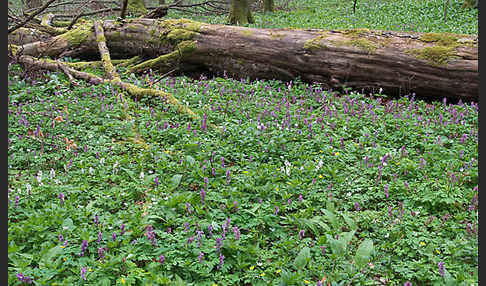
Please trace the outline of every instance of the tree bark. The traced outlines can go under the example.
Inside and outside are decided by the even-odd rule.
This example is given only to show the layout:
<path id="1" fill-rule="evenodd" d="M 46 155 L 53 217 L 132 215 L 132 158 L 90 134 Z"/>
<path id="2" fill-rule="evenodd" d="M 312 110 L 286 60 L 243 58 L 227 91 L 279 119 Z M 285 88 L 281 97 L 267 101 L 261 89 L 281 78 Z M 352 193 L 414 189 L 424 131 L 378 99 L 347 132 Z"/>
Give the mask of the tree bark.
<path id="1" fill-rule="evenodd" d="M 141 72 L 150 69 L 165 72 L 175 69 L 186 74 L 201 73 L 220 75 L 224 73 L 237 78 L 279 79 L 287 82 L 298 78 L 305 82 L 321 84 L 325 88 L 351 87 L 368 92 L 375 92 L 382 88 L 384 94 L 395 95 L 416 94 L 418 98 L 441 99 L 445 97 L 466 101 L 479 100 L 478 43 L 476 36 L 445 34 L 428 34 L 358 30 L 337 30 L 259 29 L 234 26 L 205 24 L 184 19 L 174 20 L 133 19 L 123 23 L 111 20 L 103 21 L 106 42 L 112 56 L 116 58 L 139 56 L 152 59 L 132 67 L 132 71 Z M 92 24 L 88 23 L 43 42 L 38 42 L 22 45 L 24 55 L 57 57 L 64 56 L 100 59 Z"/>
<path id="2" fill-rule="evenodd" d="M 26 5 L 26 8 L 29 9 L 37 8 L 42 6 L 43 5 L 42 0 L 27 0 L 25 1 Z"/>
<path id="3" fill-rule="evenodd" d="M 127 7 L 126 6 L 127 12 L 127 14 L 134 16 L 136 16 L 145 15 L 147 12 L 146 5 L 145 7 L 145 2 L 142 0 L 128 0 Z"/>
<path id="4" fill-rule="evenodd" d="M 267 13 L 272 13 L 274 10 L 274 1 L 272 0 L 264 0 L 264 12 Z"/>
<path id="5" fill-rule="evenodd" d="M 249 8 L 249 5 L 248 0 L 233 0 L 230 8 L 229 23 L 235 25 L 243 25 L 251 23 L 254 23 L 254 19 Z"/>

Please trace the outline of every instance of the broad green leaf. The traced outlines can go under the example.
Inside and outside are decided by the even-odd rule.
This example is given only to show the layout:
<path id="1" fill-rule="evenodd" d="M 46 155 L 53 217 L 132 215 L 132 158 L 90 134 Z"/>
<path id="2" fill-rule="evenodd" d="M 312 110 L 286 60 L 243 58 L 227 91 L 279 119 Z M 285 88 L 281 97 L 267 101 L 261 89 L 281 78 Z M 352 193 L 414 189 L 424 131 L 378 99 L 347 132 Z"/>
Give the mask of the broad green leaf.
<path id="1" fill-rule="evenodd" d="M 181 174 L 177 174 L 175 175 L 171 178 L 170 183 L 169 190 L 173 190 L 178 187 L 181 181 L 182 177 L 182 175 Z"/>
<path id="2" fill-rule="evenodd" d="M 331 224 L 334 229 L 337 229 L 339 226 L 337 219 L 335 215 L 332 211 L 326 209 L 322 209 L 323 213 L 324 211 L 324 216 Z"/>
<path id="3" fill-rule="evenodd" d="M 77 227 L 74 224 L 72 219 L 71 218 L 67 218 L 63 221 L 62 225 L 63 229 L 71 231 L 72 231 Z"/>
<path id="4" fill-rule="evenodd" d="M 343 213 L 341 214 L 344 219 L 346 223 L 350 228 L 352 230 L 357 230 L 358 228 L 357 224 L 354 221 L 354 220 L 347 215 Z"/>
<path id="5" fill-rule="evenodd" d="M 311 248 L 305 247 L 298 253 L 298 254 L 294 261 L 294 265 L 296 269 L 303 269 L 311 258 L 310 249 Z"/>
<path id="6" fill-rule="evenodd" d="M 57 245 L 48 250 L 46 254 L 43 256 L 39 262 L 39 266 L 44 267 L 50 268 L 54 266 L 55 265 L 52 265 L 62 252 L 63 250 L 60 245 Z"/>
<path id="7" fill-rule="evenodd" d="M 356 264 L 359 268 L 363 268 L 369 261 L 373 252 L 373 241 L 370 239 L 364 239 L 361 243 L 356 252 L 355 257 L 354 259 Z"/>

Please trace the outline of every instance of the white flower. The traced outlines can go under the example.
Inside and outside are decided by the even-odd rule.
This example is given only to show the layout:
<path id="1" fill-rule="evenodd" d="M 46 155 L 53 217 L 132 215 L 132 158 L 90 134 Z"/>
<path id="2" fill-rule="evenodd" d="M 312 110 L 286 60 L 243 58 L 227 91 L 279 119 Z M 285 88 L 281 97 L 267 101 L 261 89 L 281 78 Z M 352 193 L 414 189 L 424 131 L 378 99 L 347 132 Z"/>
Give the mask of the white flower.
<path id="1" fill-rule="evenodd" d="M 385 238 L 388 238 L 389 237 L 389 233 L 386 233 Z"/>
<path id="2" fill-rule="evenodd" d="M 105 158 L 101 158 L 100 160 L 100 164 L 102 164 L 103 165 L 105 161 Z"/>
<path id="3" fill-rule="evenodd" d="M 27 183 L 26 186 L 26 190 L 29 195 L 31 191 L 32 189 L 32 185 L 31 187 L 30 183 Z"/>
<path id="4" fill-rule="evenodd" d="M 323 160 L 322 162 L 321 158 L 316 166 L 316 170 L 319 170 L 323 165 Z"/>
<path id="5" fill-rule="evenodd" d="M 144 178 L 144 174 L 143 170 L 140 174 L 140 179 L 143 180 Z"/>
<path id="6" fill-rule="evenodd" d="M 37 181 L 40 185 L 42 182 L 42 172 L 43 171 L 39 170 L 36 178 Z"/>
<path id="7" fill-rule="evenodd" d="M 51 168 L 50 173 L 50 177 L 52 180 L 55 176 L 55 170 Z"/>
<path id="8" fill-rule="evenodd" d="M 94 173 L 94 169 L 91 167 L 89 167 L 88 171 L 91 175 L 92 174 Z"/>
<path id="9" fill-rule="evenodd" d="M 347 196 L 351 197 L 349 196 L 352 196 L 352 194 L 353 193 L 349 192 L 348 191 Z"/>

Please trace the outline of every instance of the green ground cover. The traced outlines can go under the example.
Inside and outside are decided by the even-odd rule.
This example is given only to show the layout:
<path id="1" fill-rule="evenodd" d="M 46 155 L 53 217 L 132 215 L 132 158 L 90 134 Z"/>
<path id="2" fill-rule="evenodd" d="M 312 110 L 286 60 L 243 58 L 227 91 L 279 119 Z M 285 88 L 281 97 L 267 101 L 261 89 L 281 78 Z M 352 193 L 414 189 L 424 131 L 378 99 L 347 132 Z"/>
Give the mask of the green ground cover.
<path id="1" fill-rule="evenodd" d="M 380 94 L 366 95 L 350 90 L 344 95 L 302 83 L 297 79 L 291 83 L 247 79 L 169 77 L 158 81 L 157 73 L 146 77 L 129 76 L 123 79 L 141 86 L 159 88 L 173 94 L 203 118 L 199 122 L 179 114 L 161 98 L 134 99 L 108 85 L 71 87 L 63 74 L 50 73 L 34 80 L 25 77 L 17 64 L 9 65 L 8 90 L 8 285 L 65 285 L 478 285 L 478 104 L 469 102 L 425 102 L 411 96 L 393 99 Z M 448 22 L 442 22 L 442 1 L 358 1 L 357 14 L 352 14 L 352 1 L 327 1 L 305 0 L 291 5 L 289 10 L 266 15 L 264 27 L 320 28 L 327 29 L 363 28 L 388 30 L 477 34 L 477 10 L 460 9 L 461 1 L 451 1 Z M 224 24 L 225 16 L 193 19 Z M 262 27 L 262 14 L 255 13 L 256 27 Z M 171 11 L 169 17 L 190 17 Z"/>
<path id="2" fill-rule="evenodd" d="M 261 11 L 254 11 L 255 23 L 246 26 L 261 28 L 289 28 L 341 29 L 364 28 L 378 30 L 428 32 L 448 32 L 462 34 L 478 34 L 478 9 L 463 9 L 463 0 L 451 0 L 447 14 L 447 21 L 444 23 L 444 0 L 409 0 L 405 1 L 397 0 L 358 0 L 355 13 L 353 13 L 353 1 L 331 0 L 326 1 L 316 0 L 302 0 L 298 1 L 291 1 L 286 9 L 277 9 L 273 14 L 268 14 L 263 17 Z M 175 10 L 170 10 L 168 16 L 172 18 L 184 17 L 211 23 L 225 23 L 227 19 L 226 15 L 216 16 L 201 16 L 191 15 Z M 275 1 L 276 7 L 280 7 L 287 1 Z"/>
<path id="3" fill-rule="evenodd" d="M 411 97 L 391 100 L 377 94 L 372 98 L 356 92 L 340 95 L 295 81 L 287 84 L 276 81 L 239 81 L 222 78 L 193 80 L 183 77 L 161 79 L 160 88 L 172 93 L 202 117 L 199 122 L 177 113 L 160 98 L 133 99 L 107 85 L 71 88 L 62 74 L 50 74 L 34 83 L 20 77 L 18 67 L 12 64 L 9 75 L 8 110 L 8 193 L 8 285 L 19 285 L 30 278 L 38 285 L 316 285 L 323 280 L 330 285 L 402 285 L 408 281 L 415 285 L 478 285 L 478 210 L 478 104 L 472 103 L 424 102 Z M 158 77 L 125 79 L 147 87 Z"/>

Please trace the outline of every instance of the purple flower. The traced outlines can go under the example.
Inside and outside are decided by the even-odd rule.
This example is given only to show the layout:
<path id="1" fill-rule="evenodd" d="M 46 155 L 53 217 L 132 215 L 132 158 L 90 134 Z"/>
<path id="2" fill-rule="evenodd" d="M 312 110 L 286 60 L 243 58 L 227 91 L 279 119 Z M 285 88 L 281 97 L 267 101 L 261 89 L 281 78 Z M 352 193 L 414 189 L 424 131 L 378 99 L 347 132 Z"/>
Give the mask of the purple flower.
<path id="1" fill-rule="evenodd" d="M 222 157 L 221 160 L 221 167 L 224 168 L 225 166 L 224 161 L 224 157 Z"/>
<path id="2" fill-rule="evenodd" d="M 63 244 L 64 247 L 67 247 L 68 243 L 68 240 L 65 240 Z"/>
<path id="3" fill-rule="evenodd" d="M 146 233 L 148 240 L 153 244 L 151 245 L 156 246 L 157 244 L 155 232 L 153 231 L 153 227 L 150 225 L 149 224 L 146 228 Z"/>
<path id="4" fill-rule="evenodd" d="M 159 260 L 158 261 L 162 264 L 166 263 L 165 262 L 165 256 L 164 255 L 160 255 L 159 258 Z"/>
<path id="5" fill-rule="evenodd" d="M 239 240 L 240 238 L 240 232 L 237 226 L 236 226 L 232 228 L 235 238 L 235 240 Z"/>
<path id="6" fill-rule="evenodd" d="M 211 172 L 212 176 L 216 175 L 215 174 L 215 169 L 216 168 L 212 167 Z"/>
<path id="7" fill-rule="evenodd" d="M 86 276 L 85 276 L 87 272 L 87 268 L 85 267 L 84 266 L 81 270 L 80 275 L 83 280 L 86 280 Z"/>
<path id="8" fill-rule="evenodd" d="M 230 172 L 229 168 L 226 172 L 226 184 L 228 185 L 230 182 Z"/>
<path id="9" fill-rule="evenodd" d="M 238 211 L 238 202 L 236 201 L 234 201 L 233 204 L 235 211 Z"/>
<path id="10" fill-rule="evenodd" d="M 326 246 L 322 245 L 324 246 L 320 246 L 322 255 L 325 255 L 326 251 Z"/>
<path id="11" fill-rule="evenodd" d="M 201 204 L 204 205 L 205 203 L 206 192 L 205 191 L 203 187 L 200 192 Z"/>
<path id="12" fill-rule="evenodd" d="M 408 281 L 407 281 L 402 285 L 405 286 L 412 286 L 412 283 Z"/>
<path id="13" fill-rule="evenodd" d="M 279 207 L 277 206 L 275 206 L 274 215 L 278 215 L 279 209 Z"/>
<path id="14" fill-rule="evenodd" d="M 60 201 L 60 204 L 63 205 L 64 201 L 64 194 L 61 192 L 58 197 Z"/>
<path id="15" fill-rule="evenodd" d="M 225 256 L 220 253 L 219 260 L 219 264 L 217 268 L 219 270 L 221 270 L 224 264 L 224 260 Z"/>
<path id="16" fill-rule="evenodd" d="M 100 259 L 104 258 L 104 249 L 103 247 L 99 247 L 98 250 L 98 254 Z"/>
<path id="17" fill-rule="evenodd" d="M 303 197 L 301 193 L 298 198 L 298 201 L 301 202 L 303 201 Z"/>
<path id="18" fill-rule="evenodd" d="M 17 273 L 19 274 L 16 274 L 17 279 L 18 278 L 20 282 L 30 284 L 32 283 L 32 279 L 28 277 L 27 277 L 23 274 L 21 273 Z"/>
<path id="19" fill-rule="evenodd" d="M 360 210 L 360 204 L 357 202 L 355 202 L 354 205 L 355 210 L 359 212 Z"/>
<path id="20" fill-rule="evenodd" d="M 322 286 L 323 285 L 321 280 L 319 280 L 316 285 L 318 286 Z"/>
<path id="21" fill-rule="evenodd" d="M 388 189 L 389 191 L 389 185 L 387 184 L 385 184 L 384 188 L 384 192 L 387 199 L 389 196 Z"/>
<path id="22" fill-rule="evenodd" d="M 444 262 L 439 262 L 438 265 L 439 271 L 439 273 L 443 278 L 445 274 Z"/>
<path id="23" fill-rule="evenodd" d="M 213 228 L 212 225 L 208 225 L 208 234 L 210 238 L 213 236 L 213 231 L 212 233 Z"/>
<path id="24" fill-rule="evenodd" d="M 84 254 L 88 246 L 88 242 L 87 240 L 83 240 L 81 247 L 81 253 L 78 255 L 83 256 L 84 256 Z"/>
<path id="25" fill-rule="evenodd" d="M 299 238 L 301 241 L 304 237 L 305 230 L 304 232 L 304 230 L 300 230 L 299 233 Z"/>
<path id="26" fill-rule="evenodd" d="M 194 236 L 192 236 L 188 238 L 187 243 L 188 244 L 192 244 L 190 243 L 194 242 L 194 238 L 195 240 Z"/>
<path id="27" fill-rule="evenodd" d="M 15 208 L 17 208 L 19 203 L 19 197 L 20 196 L 16 195 L 15 200 Z"/>
<path id="28" fill-rule="evenodd" d="M 159 181 L 158 177 L 155 177 L 154 182 L 157 187 L 159 185 Z"/>
<path id="29" fill-rule="evenodd" d="M 223 238 L 216 238 L 216 244 L 215 246 L 219 254 L 221 251 L 221 249 Z"/>
<path id="30" fill-rule="evenodd" d="M 190 214 L 192 213 L 191 207 L 190 203 L 186 202 L 185 204 L 187 213 Z"/>
<path id="31" fill-rule="evenodd" d="M 125 224 L 122 223 L 120 227 L 121 232 L 120 235 L 123 235 L 125 232 Z"/>
<path id="32" fill-rule="evenodd" d="M 196 231 L 197 235 L 197 247 L 200 247 L 200 245 L 202 237 L 203 231 L 198 230 Z"/>
<path id="33" fill-rule="evenodd" d="M 98 238 L 97 242 L 99 245 L 102 239 L 102 233 L 100 230 L 98 233 Z"/>
<path id="34" fill-rule="evenodd" d="M 198 260 L 201 264 L 202 263 L 204 255 L 203 251 L 202 253 L 201 251 L 198 256 Z"/>
<path id="35" fill-rule="evenodd" d="M 187 222 L 185 222 L 184 225 L 184 232 L 185 232 L 189 231 L 190 224 Z"/>
<path id="36" fill-rule="evenodd" d="M 64 240 L 64 238 L 62 234 L 59 234 L 58 236 L 59 242 L 65 241 Z"/>
<path id="37" fill-rule="evenodd" d="M 99 218 L 97 214 L 94 219 L 95 226 L 98 226 L 99 222 Z"/>
<path id="38" fill-rule="evenodd" d="M 288 200 L 288 204 L 289 206 L 292 202 L 292 199 L 289 198 Z"/>
<path id="39" fill-rule="evenodd" d="M 112 235 L 112 240 L 115 241 L 116 241 L 117 237 L 117 235 L 115 231 Z"/>

